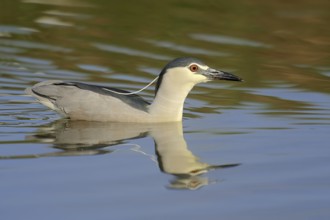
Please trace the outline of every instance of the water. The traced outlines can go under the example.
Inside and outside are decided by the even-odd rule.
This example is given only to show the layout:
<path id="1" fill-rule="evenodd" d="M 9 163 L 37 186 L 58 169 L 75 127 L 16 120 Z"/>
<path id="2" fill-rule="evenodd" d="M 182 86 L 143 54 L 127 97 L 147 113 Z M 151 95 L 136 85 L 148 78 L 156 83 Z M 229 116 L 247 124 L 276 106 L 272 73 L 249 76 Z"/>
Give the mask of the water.
<path id="1" fill-rule="evenodd" d="M 325 0 L 291 2 L 265 1 L 234 2 L 204 1 L 145 1 L 135 2 L 96 1 L 25 0 L 21 1 L 1 1 L 0 6 L 0 195 L 0 212 L 3 219 L 200 219 L 329 219 L 330 187 L 330 150 L 328 142 L 330 127 L 330 53 L 329 2 Z M 24 94 L 24 89 L 37 82 L 49 79 L 73 80 L 118 87 L 132 91 L 141 88 L 154 78 L 170 59 L 182 56 L 196 56 L 210 66 L 234 73 L 244 79 L 244 83 L 216 82 L 200 85 L 193 90 L 186 101 L 183 122 L 151 125 L 137 124 L 75 122 L 65 120 Z M 153 99 L 153 89 L 140 93 L 149 100 Z"/>

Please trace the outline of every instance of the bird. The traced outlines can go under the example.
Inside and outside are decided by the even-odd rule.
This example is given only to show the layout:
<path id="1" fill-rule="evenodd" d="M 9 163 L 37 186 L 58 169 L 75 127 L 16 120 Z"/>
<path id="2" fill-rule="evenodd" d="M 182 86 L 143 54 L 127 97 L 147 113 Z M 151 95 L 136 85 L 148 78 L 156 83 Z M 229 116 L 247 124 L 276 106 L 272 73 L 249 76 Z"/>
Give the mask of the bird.
<path id="1" fill-rule="evenodd" d="M 57 112 L 64 117 L 74 120 L 94 121 L 103 122 L 123 122 L 146 123 L 175 122 L 182 121 L 184 104 L 186 98 L 188 94 L 196 84 L 216 80 L 243 81 L 241 78 L 231 73 L 211 68 L 198 59 L 190 57 L 180 57 L 169 62 L 162 70 L 156 80 L 154 100 L 150 103 L 134 92 L 129 92 L 121 89 L 104 86 L 72 81 L 49 80 L 38 83 L 33 86 L 26 89 L 25 92 L 34 97 L 42 104 Z"/>

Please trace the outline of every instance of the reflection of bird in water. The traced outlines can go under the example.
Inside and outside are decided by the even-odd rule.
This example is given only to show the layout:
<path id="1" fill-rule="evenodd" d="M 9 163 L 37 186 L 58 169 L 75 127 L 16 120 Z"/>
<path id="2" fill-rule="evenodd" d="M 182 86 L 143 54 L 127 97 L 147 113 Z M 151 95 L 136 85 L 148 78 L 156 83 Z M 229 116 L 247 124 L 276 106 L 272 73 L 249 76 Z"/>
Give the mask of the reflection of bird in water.
<path id="1" fill-rule="evenodd" d="M 137 92 L 130 93 L 126 91 L 118 89 L 75 82 L 51 81 L 47 81 L 39 83 L 30 88 L 26 89 L 27 93 L 37 98 L 41 103 L 67 117 L 75 120 L 98 121 L 135 122 L 145 123 L 156 122 L 166 122 L 181 121 L 182 117 L 183 107 L 185 99 L 194 85 L 216 79 L 223 80 L 242 81 L 240 78 L 232 74 L 210 68 L 198 59 L 192 58 L 178 58 L 167 64 L 156 79 L 158 78 L 155 93 L 155 98 L 152 105 L 136 94 Z"/>
<path id="2" fill-rule="evenodd" d="M 176 178 L 170 182 L 169 188 L 181 188 L 196 189 L 202 186 L 210 183 L 209 179 L 200 175 L 214 169 L 237 166 L 239 164 L 212 165 L 202 162 L 189 150 L 183 136 L 182 127 L 182 122 L 151 124 L 123 123 L 107 123 L 80 121 L 74 121 L 60 120 L 39 131 L 34 135 L 26 138 L 36 141 L 47 142 L 52 143 L 54 148 L 63 150 L 62 151 L 42 154 L 23 155 L 0 157 L 0 159 L 34 158 L 56 156 L 74 156 L 102 154 L 114 152 L 121 146 L 127 144 L 128 140 L 144 137 L 149 135 L 154 139 L 158 165 L 162 172 L 173 175 Z M 146 155 L 140 148 L 133 147 L 132 150 L 136 152 L 141 152 Z M 116 148 L 111 148 L 111 146 L 121 145 Z"/>
<path id="3" fill-rule="evenodd" d="M 169 187 L 179 189 L 183 188 L 196 189 L 204 185 L 208 185 L 210 182 L 208 178 L 202 177 L 200 175 L 214 169 L 223 168 L 234 167 L 240 164 L 237 164 L 211 165 L 200 161 L 198 157 L 193 154 L 189 149 L 183 136 L 183 133 L 181 123 L 175 123 L 166 128 L 162 129 L 162 131 L 156 130 L 151 130 L 150 135 L 154 138 L 155 144 L 155 148 L 159 166 L 162 171 L 166 173 L 174 175 L 176 178 L 171 183 Z"/>

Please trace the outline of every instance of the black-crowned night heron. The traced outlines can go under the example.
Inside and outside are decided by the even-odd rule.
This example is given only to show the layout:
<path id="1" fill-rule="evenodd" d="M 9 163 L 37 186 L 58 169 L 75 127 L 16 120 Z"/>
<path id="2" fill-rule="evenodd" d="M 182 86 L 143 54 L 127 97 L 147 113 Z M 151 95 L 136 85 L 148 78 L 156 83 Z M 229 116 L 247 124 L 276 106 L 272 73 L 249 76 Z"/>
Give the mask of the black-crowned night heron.
<path id="1" fill-rule="evenodd" d="M 150 104 L 138 95 L 119 89 L 88 84 L 77 82 L 51 81 L 47 81 L 39 83 L 30 88 L 25 89 L 27 93 L 37 98 L 44 105 L 73 120 L 102 121 L 129 122 L 137 122 L 146 123 L 159 122 L 182 121 L 183 106 L 185 99 L 194 85 L 216 79 L 223 80 L 242 81 L 240 78 L 232 74 L 217 70 L 209 67 L 199 60 L 195 58 L 177 58 L 166 65 L 161 72 L 156 85 L 154 101 Z"/>

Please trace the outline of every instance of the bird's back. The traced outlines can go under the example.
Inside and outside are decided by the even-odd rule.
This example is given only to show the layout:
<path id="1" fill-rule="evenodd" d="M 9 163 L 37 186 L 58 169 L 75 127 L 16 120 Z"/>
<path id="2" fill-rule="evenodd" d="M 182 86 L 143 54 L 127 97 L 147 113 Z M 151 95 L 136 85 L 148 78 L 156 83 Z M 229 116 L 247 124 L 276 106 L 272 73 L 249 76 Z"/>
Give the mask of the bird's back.
<path id="1" fill-rule="evenodd" d="M 50 108 L 69 118 L 79 120 L 106 121 L 134 121 L 145 120 L 148 115 L 148 109 L 149 103 L 139 96 L 137 95 L 126 95 L 118 94 L 118 92 L 123 93 L 129 93 L 126 91 L 113 88 L 76 82 L 50 81 L 46 81 L 37 84 L 30 88 L 26 89 L 27 93 L 37 98 L 41 103 Z"/>

